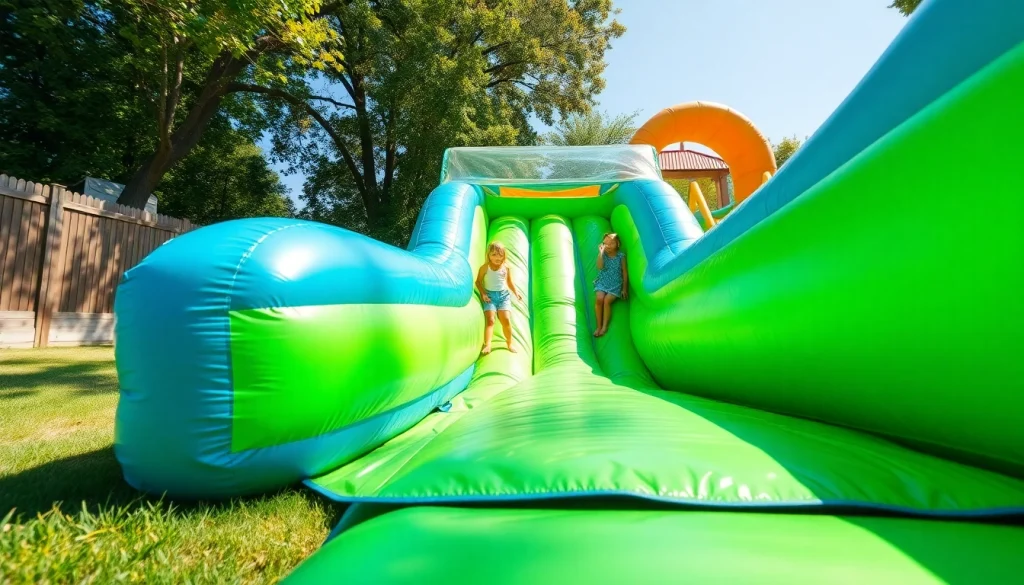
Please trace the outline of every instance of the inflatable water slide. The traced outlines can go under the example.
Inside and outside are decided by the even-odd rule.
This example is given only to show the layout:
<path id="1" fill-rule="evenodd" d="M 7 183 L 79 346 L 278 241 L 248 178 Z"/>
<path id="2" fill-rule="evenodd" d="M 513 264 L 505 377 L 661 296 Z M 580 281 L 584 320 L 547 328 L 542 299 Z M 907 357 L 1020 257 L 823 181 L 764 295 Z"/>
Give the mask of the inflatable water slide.
<path id="1" fill-rule="evenodd" d="M 661 111 L 637 132 L 632 144 L 588 147 L 451 148 L 405 250 L 339 228 L 294 219 L 248 219 L 211 225 L 171 240 L 126 274 L 116 295 L 117 364 L 121 386 L 114 448 L 128 482 L 141 490 L 184 498 L 222 498 L 262 493 L 301 483 L 330 499 L 352 504 L 323 547 L 286 579 L 294 583 L 1020 583 L 1024 572 L 1024 72 L 1024 5 L 1013 1 L 927 1 L 869 73 L 804 147 L 780 170 L 753 124 L 730 108 L 698 101 Z M 658 169 L 657 150 L 678 141 L 700 142 L 722 154 L 732 171 L 737 206 L 708 231 Z M 503 243 L 518 291 L 510 314 L 516 352 L 507 351 L 498 326 L 493 351 L 481 356 L 485 314 L 474 280 L 490 242 Z M 606 233 L 619 234 L 628 266 L 628 298 L 614 302 L 607 334 L 594 337 L 598 246 Z"/>

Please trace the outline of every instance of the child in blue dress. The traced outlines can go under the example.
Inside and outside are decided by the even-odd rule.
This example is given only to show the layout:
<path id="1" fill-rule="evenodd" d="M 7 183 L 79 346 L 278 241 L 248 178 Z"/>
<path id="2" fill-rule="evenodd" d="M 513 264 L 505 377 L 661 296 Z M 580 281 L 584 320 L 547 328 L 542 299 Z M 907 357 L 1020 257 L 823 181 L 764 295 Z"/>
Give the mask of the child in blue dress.
<path id="1" fill-rule="evenodd" d="M 618 235 L 614 233 L 609 233 L 604 235 L 602 242 L 599 247 L 597 266 L 599 273 L 595 283 L 596 296 L 595 309 L 597 330 L 593 333 L 595 337 L 603 336 L 607 331 L 611 314 L 611 305 L 617 298 L 628 299 L 628 275 L 625 254 L 621 250 L 621 241 Z"/>
<path id="2" fill-rule="evenodd" d="M 506 250 L 502 244 L 493 241 L 488 248 L 488 260 L 479 268 L 476 283 L 484 303 L 485 325 L 484 344 L 481 351 L 482 355 L 491 353 L 491 342 L 496 314 L 501 323 L 509 352 L 515 353 L 510 321 L 510 312 L 511 308 L 510 291 L 522 302 L 522 294 L 515 288 L 510 269 L 506 261 Z"/>

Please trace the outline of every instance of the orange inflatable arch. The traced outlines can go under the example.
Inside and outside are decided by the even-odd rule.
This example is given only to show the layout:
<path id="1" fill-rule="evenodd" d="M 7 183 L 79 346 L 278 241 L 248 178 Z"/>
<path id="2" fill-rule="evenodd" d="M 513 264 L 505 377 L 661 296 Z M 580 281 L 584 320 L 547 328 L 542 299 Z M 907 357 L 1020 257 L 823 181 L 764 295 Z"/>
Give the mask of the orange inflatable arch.
<path id="1" fill-rule="evenodd" d="M 649 119 L 633 136 L 631 144 L 649 144 L 659 152 L 667 146 L 677 142 L 692 142 L 699 143 L 717 152 L 729 166 L 732 177 L 735 202 L 740 203 L 762 185 L 765 171 L 773 175 L 777 169 L 773 152 L 769 142 L 747 117 L 728 107 L 717 103 L 694 101 L 673 106 L 662 110 Z"/>

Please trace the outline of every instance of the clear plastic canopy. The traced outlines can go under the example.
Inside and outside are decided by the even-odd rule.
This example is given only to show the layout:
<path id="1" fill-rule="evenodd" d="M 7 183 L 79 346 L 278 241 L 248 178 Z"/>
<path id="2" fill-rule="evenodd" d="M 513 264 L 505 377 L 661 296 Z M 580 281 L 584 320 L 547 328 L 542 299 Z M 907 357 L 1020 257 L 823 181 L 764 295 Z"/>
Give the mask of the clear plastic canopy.
<path id="1" fill-rule="evenodd" d="M 481 184 L 591 183 L 662 178 L 656 151 L 650 145 L 608 145 L 573 147 L 546 146 L 512 147 L 460 147 L 447 149 L 441 173 L 441 183 L 458 182 Z"/>

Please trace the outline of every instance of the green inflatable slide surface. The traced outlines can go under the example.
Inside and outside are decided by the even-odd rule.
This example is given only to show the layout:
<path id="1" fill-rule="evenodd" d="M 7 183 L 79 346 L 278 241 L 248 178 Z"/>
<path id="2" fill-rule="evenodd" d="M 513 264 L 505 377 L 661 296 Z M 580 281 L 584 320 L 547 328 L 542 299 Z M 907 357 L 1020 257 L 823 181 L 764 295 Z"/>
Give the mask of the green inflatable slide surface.
<path id="1" fill-rule="evenodd" d="M 350 504 L 325 544 L 286 579 L 290 584 L 565 583 L 1024 583 L 1024 63 L 1024 2 L 934 0 L 924 2 L 890 48 L 820 130 L 769 180 L 705 232 L 680 194 L 665 182 L 652 145 L 450 148 L 406 250 L 316 222 L 263 218 L 215 224 L 173 239 L 127 273 L 116 296 L 119 401 L 115 451 L 130 485 L 174 497 L 224 497 L 261 493 L 301 482 L 326 498 Z M 509 311 L 514 353 L 497 324 L 491 353 L 483 353 L 485 302 L 474 283 L 493 242 L 502 244 L 516 290 Z M 628 274 L 627 297 L 614 301 L 607 333 L 597 336 L 599 246 L 612 232 L 620 238 Z"/>
<path id="2" fill-rule="evenodd" d="M 1024 506 L 1024 316 L 1018 296 L 1024 281 L 1023 132 L 1024 45 L 1017 45 L 903 121 L 788 203 L 696 265 L 672 275 L 673 263 L 691 251 L 694 219 L 668 199 L 680 197 L 657 180 L 521 182 L 501 178 L 502 153 L 468 153 L 464 158 L 490 156 L 487 171 L 475 173 L 490 218 L 487 232 L 475 235 L 473 269 L 481 263 L 486 242 L 503 243 L 522 302 L 514 301 L 511 317 L 518 354 L 504 351 L 499 327 L 494 352 L 478 360 L 468 387 L 445 408 L 362 456 L 306 482 L 330 498 L 355 503 L 325 548 L 295 572 L 290 582 L 387 583 L 799 583 L 1018 583 L 1024 567 L 1024 531 L 1017 524 Z M 620 234 L 630 269 L 630 298 L 615 302 L 608 334 L 594 338 L 597 246 L 610 231 Z M 945 165 L 951 136 L 960 144 L 960 164 L 1000 168 L 1001 211 L 983 214 L 970 208 Z"/>

